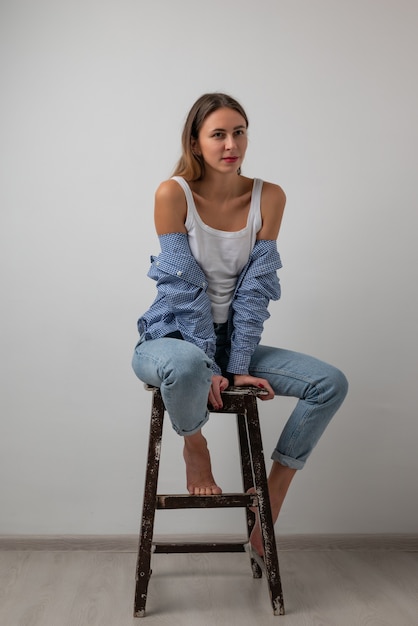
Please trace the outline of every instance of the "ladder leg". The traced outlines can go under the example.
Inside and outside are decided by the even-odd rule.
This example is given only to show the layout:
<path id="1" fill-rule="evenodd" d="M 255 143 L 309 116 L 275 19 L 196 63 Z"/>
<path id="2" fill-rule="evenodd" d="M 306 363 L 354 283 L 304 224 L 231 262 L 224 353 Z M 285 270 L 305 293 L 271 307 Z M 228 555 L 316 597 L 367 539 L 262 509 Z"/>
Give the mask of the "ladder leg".
<path id="1" fill-rule="evenodd" d="M 237 414 L 237 421 L 239 441 L 243 489 L 244 493 L 247 493 L 249 489 L 254 488 L 254 483 L 247 429 L 245 414 Z M 246 515 L 247 529 L 248 540 L 256 520 L 256 514 L 247 506 L 245 510 Z M 251 567 L 254 578 L 262 578 L 262 570 L 256 561 L 251 557 Z"/>
<path id="2" fill-rule="evenodd" d="M 136 584 L 134 606 L 134 617 L 144 617 L 149 581 L 151 574 L 151 557 L 158 479 L 164 412 L 164 406 L 159 389 L 154 389 L 153 398 L 149 439 L 147 467 L 145 482 L 141 527 L 136 572 Z"/>
<path id="3" fill-rule="evenodd" d="M 285 612 L 277 551 L 269 497 L 262 442 L 261 436 L 256 398 L 251 396 L 246 396 L 247 412 L 247 421 L 249 441 L 251 446 L 251 454 L 256 492 L 258 496 L 258 508 L 264 551 L 264 558 L 271 602 L 273 609 L 274 615 L 284 615 Z"/>

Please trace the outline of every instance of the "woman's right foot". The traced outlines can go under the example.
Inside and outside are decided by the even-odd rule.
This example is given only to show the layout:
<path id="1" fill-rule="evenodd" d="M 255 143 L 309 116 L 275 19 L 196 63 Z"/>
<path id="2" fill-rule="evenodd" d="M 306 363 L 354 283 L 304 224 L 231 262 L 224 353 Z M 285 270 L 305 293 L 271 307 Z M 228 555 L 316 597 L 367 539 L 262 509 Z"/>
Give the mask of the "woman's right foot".
<path id="1" fill-rule="evenodd" d="M 251 533 L 250 537 L 249 542 L 254 551 L 257 552 L 260 557 L 264 558 L 264 550 L 263 543 L 261 535 L 261 532 L 258 521 L 257 521 Z"/>
<path id="2" fill-rule="evenodd" d="M 268 479 L 268 486 L 273 526 L 277 520 L 285 497 L 291 482 L 297 470 L 282 465 L 274 460 Z M 263 544 L 258 516 L 256 513 L 256 521 L 251 533 L 249 541 L 254 550 L 262 557 L 264 553 Z M 254 487 L 248 493 L 255 492 Z"/>
<path id="3" fill-rule="evenodd" d="M 258 507 L 257 506 L 249 508 L 254 513 L 255 517 L 255 523 L 250 536 L 249 542 L 253 550 L 258 553 L 259 556 L 263 558 L 264 551 L 260 528 L 258 518 Z M 254 486 L 247 491 L 248 494 L 252 494 L 256 493 Z"/>
<path id="4" fill-rule="evenodd" d="M 186 465 L 186 475 L 188 492 L 192 495 L 217 495 L 222 493 L 221 489 L 216 483 L 212 474 L 210 456 L 206 440 L 200 432 L 193 435 L 184 437 L 184 450 L 183 454 Z"/>

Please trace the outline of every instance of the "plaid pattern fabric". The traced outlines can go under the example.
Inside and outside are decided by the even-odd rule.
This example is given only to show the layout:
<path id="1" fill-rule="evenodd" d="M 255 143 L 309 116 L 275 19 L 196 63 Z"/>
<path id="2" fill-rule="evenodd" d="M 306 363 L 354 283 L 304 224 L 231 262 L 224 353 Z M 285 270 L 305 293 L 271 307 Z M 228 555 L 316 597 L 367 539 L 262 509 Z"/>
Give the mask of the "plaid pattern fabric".
<path id="1" fill-rule="evenodd" d="M 170 233 L 159 237 L 161 252 L 158 256 L 151 256 L 151 266 L 147 276 L 156 281 L 157 295 L 153 303 L 146 313 L 138 321 L 138 330 L 147 340 L 163 337 L 172 332 L 180 331 L 184 339 L 198 346 L 213 360 L 215 355 L 216 339 L 211 311 L 211 303 L 206 292 L 207 284 L 206 276 L 191 253 L 187 233 Z M 264 322 L 269 316 L 267 309 L 270 300 L 280 299 L 280 285 L 276 272 L 281 266 L 280 257 L 274 240 L 257 240 L 249 259 L 238 280 L 230 311 L 230 317 L 228 327 L 231 340 L 231 352 L 228 370 L 232 373 L 247 373 L 251 357 L 260 339 Z M 213 361 L 213 371 L 217 374 L 221 373 L 218 365 Z"/>

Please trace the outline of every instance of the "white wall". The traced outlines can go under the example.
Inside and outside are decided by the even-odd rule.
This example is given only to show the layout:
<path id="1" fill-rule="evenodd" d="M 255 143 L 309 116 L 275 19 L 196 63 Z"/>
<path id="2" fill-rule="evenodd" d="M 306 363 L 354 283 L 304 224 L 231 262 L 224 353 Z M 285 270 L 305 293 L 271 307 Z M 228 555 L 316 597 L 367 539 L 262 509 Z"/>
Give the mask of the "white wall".
<path id="1" fill-rule="evenodd" d="M 250 141 L 244 173 L 281 183 L 289 199 L 280 239 L 283 298 L 272 306 L 264 340 L 314 354 L 343 368 L 351 384 L 349 396 L 291 490 L 278 527 L 280 533 L 340 533 L 417 532 L 418 524 L 416 476 L 418 471 L 416 285 L 418 94 L 416 78 L 418 4 L 412 0 L 235 0 L 225 1 L 16 0 L 1 4 L 0 26 L 1 66 L 1 336 L 0 534 L 136 533 L 139 527 L 150 399 L 129 367 L 138 318 L 154 296 L 154 285 L 146 276 L 150 253 L 159 252 L 153 228 L 153 193 L 160 180 L 168 177 L 179 154 L 179 136 L 187 109 L 202 92 L 224 89 L 242 101 L 250 116 Z M 233 418 L 214 416 L 206 431 L 212 450 L 215 476 L 226 491 L 240 488 Z M 157 522 L 158 532 L 233 532 L 242 526 L 242 511 L 189 513 L 162 513 Z M 167 425 L 163 451 L 161 490 L 185 491 L 181 442 Z M 266 456 L 270 453 L 293 403 L 286 398 L 261 405 Z"/>

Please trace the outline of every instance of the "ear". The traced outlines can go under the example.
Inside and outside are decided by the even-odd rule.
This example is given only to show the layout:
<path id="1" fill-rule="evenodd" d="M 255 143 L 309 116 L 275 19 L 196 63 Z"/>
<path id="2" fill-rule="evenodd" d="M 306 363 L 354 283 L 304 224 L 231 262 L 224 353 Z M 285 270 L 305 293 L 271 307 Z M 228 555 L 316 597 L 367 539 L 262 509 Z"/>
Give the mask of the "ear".
<path id="1" fill-rule="evenodd" d="M 200 148 L 198 139 L 194 138 L 192 138 L 191 141 L 191 147 L 192 153 L 196 156 L 201 156 Z"/>

